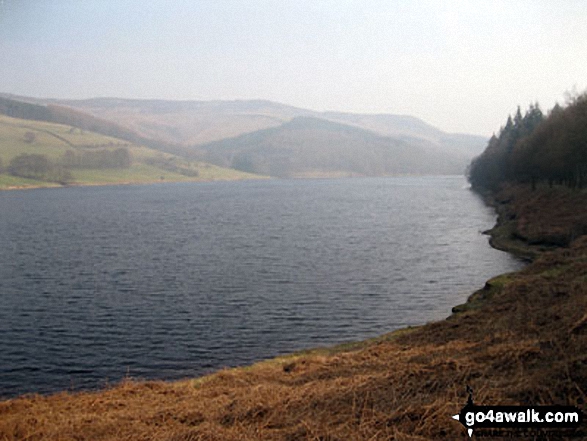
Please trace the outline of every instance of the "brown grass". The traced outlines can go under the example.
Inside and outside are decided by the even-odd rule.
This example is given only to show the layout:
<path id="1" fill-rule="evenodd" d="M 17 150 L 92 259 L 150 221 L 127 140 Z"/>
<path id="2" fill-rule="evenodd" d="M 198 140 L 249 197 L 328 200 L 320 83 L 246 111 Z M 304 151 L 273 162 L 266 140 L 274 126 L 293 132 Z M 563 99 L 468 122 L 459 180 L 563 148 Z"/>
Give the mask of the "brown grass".
<path id="1" fill-rule="evenodd" d="M 471 301 L 449 319 L 359 345 L 357 349 L 330 353 L 313 352 L 266 361 L 250 367 L 226 370 L 194 380 L 178 382 L 126 382 L 104 391 L 47 396 L 25 396 L 0 403 L 0 441 L 23 440 L 248 440 L 252 439 L 283 440 L 382 440 L 467 439 L 463 426 L 450 418 L 467 402 L 466 385 L 472 386 L 476 404 L 572 404 L 586 410 L 587 372 L 587 237 L 579 237 L 568 247 L 541 254 L 533 263 L 520 272 L 496 278 L 472 296 Z M 516 214 L 522 228 L 534 229 L 530 205 L 518 213 L 519 206 L 510 199 L 509 208 Z"/>
<path id="2" fill-rule="evenodd" d="M 556 186 L 552 188 L 544 186 L 535 191 L 528 186 L 507 187 L 497 196 L 496 200 L 503 224 L 513 221 L 513 232 L 514 236 L 530 245 L 551 247 L 555 246 L 567 246 L 580 235 L 587 234 L 587 196 L 585 192 L 572 190 L 562 186 Z"/>

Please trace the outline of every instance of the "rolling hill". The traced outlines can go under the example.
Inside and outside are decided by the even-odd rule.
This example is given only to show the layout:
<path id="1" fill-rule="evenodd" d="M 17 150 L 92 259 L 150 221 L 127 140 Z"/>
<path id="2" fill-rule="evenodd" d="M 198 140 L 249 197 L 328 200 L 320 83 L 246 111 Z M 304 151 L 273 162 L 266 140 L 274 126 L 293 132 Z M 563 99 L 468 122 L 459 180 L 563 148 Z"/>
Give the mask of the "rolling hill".
<path id="1" fill-rule="evenodd" d="M 487 139 L 483 137 L 474 135 L 446 133 L 414 116 L 379 114 L 357 114 L 326 112 L 321 116 L 331 121 L 347 124 L 372 131 L 383 136 L 398 138 L 410 143 L 415 142 L 424 142 L 430 147 L 451 154 L 461 155 L 470 159 L 482 152 L 487 143 Z"/>
<path id="2" fill-rule="evenodd" d="M 227 180 L 253 178 L 257 176 L 183 158 L 178 156 L 131 143 L 125 140 L 88 131 L 68 125 L 16 118 L 0 115 L 0 189 L 55 186 L 64 184 L 73 185 L 94 185 L 105 184 L 192 181 Z M 17 157 L 28 159 L 46 158 L 45 170 L 19 169 L 15 166 Z M 128 162 L 124 164 L 110 164 L 103 158 L 115 157 L 117 153 L 127 158 Z"/>
<path id="3" fill-rule="evenodd" d="M 98 98 L 96 99 L 65 101 L 55 99 L 54 104 L 65 105 L 105 120 L 115 121 L 146 137 L 159 139 L 178 144 L 189 145 L 207 143 L 279 125 L 297 116 L 308 115 L 312 112 L 293 107 L 261 100 L 245 101 L 183 101 L 137 100 Z"/>
<path id="4" fill-rule="evenodd" d="M 110 98 L 97 98 L 85 100 L 49 100 L 45 102 L 67 106 L 89 113 L 97 117 L 122 124 L 144 136 L 164 140 L 168 142 L 187 145 L 203 144 L 268 128 L 276 127 L 297 117 L 306 116 L 323 119 L 372 131 L 380 135 L 402 139 L 408 142 L 426 142 L 431 147 L 452 154 L 462 154 L 469 160 L 481 153 L 486 145 L 487 139 L 481 136 L 447 133 L 417 118 L 411 116 L 384 114 L 358 114 L 338 112 L 318 112 L 264 100 L 203 101 L 134 100 Z"/>
<path id="5" fill-rule="evenodd" d="M 480 153 L 486 144 L 486 139 L 478 136 L 446 133 L 415 117 L 394 115 L 376 115 L 327 112 L 317 112 L 262 100 L 238 101 L 187 101 L 135 100 L 112 98 L 97 98 L 85 100 L 45 100 L 4 95 L 0 100 L 11 102 L 12 107 L 37 106 L 36 112 L 44 115 L 45 120 L 62 123 L 112 136 L 189 159 L 210 162 L 216 165 L 280 177 L 372 176 L 396 174 L 462 174 L 472 159 Z"/>
<path id="6" fill-rule="evenodd" d="M 312 117 L 298 117 L 281 125 L 232 138 L 197 146 L 194 156 L 208 162 L 221 166 L 249 172 L 281 177 L 346 176 L 381 176 L 399 174 L 458 174 L 464 171 L 466 163 L 464 158 L 444 153 L 432 148 L 423 141 L 384 137 L 373 132 L 350 126 Z"/>

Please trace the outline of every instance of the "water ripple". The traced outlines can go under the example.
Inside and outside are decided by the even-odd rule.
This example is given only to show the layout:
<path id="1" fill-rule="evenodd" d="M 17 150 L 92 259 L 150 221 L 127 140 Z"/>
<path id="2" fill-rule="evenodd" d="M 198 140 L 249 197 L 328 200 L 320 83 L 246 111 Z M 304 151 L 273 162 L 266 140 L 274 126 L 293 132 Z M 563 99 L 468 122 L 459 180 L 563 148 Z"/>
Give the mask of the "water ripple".
<path id="1" fill-rule="evenodd" d="M 0 193 L 0 363 L 0 397 L 23 393 L 99 387 L 127 376 L 144 378 L 183 378 L 304 348 L 370 337 L 401 327 L 442 318 L 491 276 L 518 268 L 520 264 L 505 254 L 491 249 L 478 231 L 491 227 L 494 213 L 463 186 L 463 178 L 390 178 L 380 179 L 285 181 L 90 188 Z"/>

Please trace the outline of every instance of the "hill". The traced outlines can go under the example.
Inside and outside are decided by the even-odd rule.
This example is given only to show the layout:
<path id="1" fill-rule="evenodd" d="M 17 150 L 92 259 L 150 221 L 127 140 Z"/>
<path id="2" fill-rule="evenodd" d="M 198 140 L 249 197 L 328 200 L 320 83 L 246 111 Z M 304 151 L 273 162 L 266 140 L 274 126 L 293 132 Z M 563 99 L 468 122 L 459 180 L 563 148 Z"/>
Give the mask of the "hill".
<path id="1" fill-rule="evenodd" d="M 124 126 L 138 136 L 175 145 L 196 146 L 279 126 L 299 117 L 312 117 L 367 130 L 384 137 L 390 137 L 410 145 L 423 146 L 450 156 L 460 156 L 464 163 L 468 163 L 473 157 L 481 153 L 487 141 L 484 137 L 472 135 L 446 133 L 415 117 L 385 114 L 357 114 L 337 112 L 318 112 L 263 100 L 217 101 L 189 101 L 135 100 L 112 98 L 99 98 L 84 100 L 42 100 L 24 97 L 11 97 L 23 101 L 64 106 L 92 115 L 97 118 Z"/>
<path id="2" fill-rule="evenodd" d="M 0 188 L 13 188 L 66 185 L 85 185 L 174 181 L 198 181 L 253 178 L 253 175 L 223 168 L 197 161 L 190 161 L 172 154 L 159 151 L 120 139 L 62 124 L 16 118 L 0 115 Z"/>
<path id="3" fill-rule="evenodd" d="M 332 121 L 343 123 L 374 132 L 382 136 L 396 138 L 414 144 L 422 143 L 435 150 L 449 154 L 461 155 L 469 161 L 475 156 L 481 153 L 487 141 L 484 137 L 474 135 L 446 133 L 418 118 L 402 115 L 376 114 L 358 114 L 326 112 L 319 117 Z"/>
<path id="4" fill-rule="evenodd" d="M 348 125 L 311 117 L 297 117 L 278 126 L 231 138 L 198 146 L 194 156 L 220 166 L 233 168 L 244 171 L 282 177 L 337 176 L 380 176 L 398 174 L 463 174 L 467 162 L 465 157 L 438 151 L 424 141 L 413 139 L 408 140 L 381 136 L 373 132 Z"/>
<path id="5" fill-rule="evenodd" d="M 62 124 L 108 136 L 115 137 L 139 145 L 144 145 L 158 150 L 181 155 L 185 151 L 178 145 L 155 138 L 145 137 L 115 121 L 110 121 L 98 118 L 90 114 L 65 106 L 57 105 L 50 103 L 45 103 L 40 100 L 25 98 L 16 99 L 0 95 L 0 114 L 16 118 Z"/>
<path id="6" fill-rule="evenodd" d="M 108 98 L 99 98 L 86 100 L 54 100 L 55 104 L 63 105 L 86 112 L 102 119 L 118 122 L 144 136 L 184 145 L 202 144 L 236 136 L 279 125 L 297 116 L 308 115 L 312 112 L 293 107 L 261 100 L 241 101 L 176 101 L 154 100 L 135 100 Z"/>

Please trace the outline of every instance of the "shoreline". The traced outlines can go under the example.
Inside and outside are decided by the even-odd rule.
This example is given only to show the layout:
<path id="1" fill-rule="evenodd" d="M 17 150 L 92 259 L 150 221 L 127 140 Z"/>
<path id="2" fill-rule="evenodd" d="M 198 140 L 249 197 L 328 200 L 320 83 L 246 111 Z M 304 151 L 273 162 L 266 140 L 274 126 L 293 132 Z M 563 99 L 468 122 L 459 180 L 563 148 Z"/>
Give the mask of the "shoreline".
<path id="1" fill-rule="evenodd" d="M 241 369 L 260 364 L 277 362 L 295 357 L 321 355 L 331 355 L 339 353 L 359 350 L 370 345 L 393 340 L 416 330 L 436 321 L 436 320 L 399 328 L 359 340 L 348 340 L 333 344 L 321 346 L 313 346 L 296 350 L 265 358 L 255 360 L 242 364 L 212 368 L 204 373 L 193 376 L 172 379 L 158 378 L 136 378 L 129 376 L 109 383 L 107 378 L 104 386 L 98 386 L 86 388 L 74 388 L 58 390 L 47 392 L 26 392 L 11 396 L 4 397 L 0 396 L 0 402 L 33 395 L 47 397 L 53 395 L 65 393 L 98 393 L 110 387 L 115 387 L 119 384 L 129 380 L 140 382 L 160 381 L 167 382 L 180 382 L 203 378 L 227 369 Z M 257 178 L 249 179 L 224 180 L 165 181 L 143 182 L 139 183 L 129 182 L 94 184 L 84 184 L 58 185 L 54 187 L 25 187 L 17 189 L 27 190 L 51 188 L 97 187 L 108 186 L 151 185 L 161 184 L 227 182 L 247 180 L 255 181 Z M 463 304 L 456 305 L 451 308 L 451 314 L 458 308 L 468 303 L 470 298 L 478 292 L 474 291 Z M 422 177 L 453 177 L 462 178 L 462 175 L 426 175 Z M 373 178 L 373 177 L 357 177 L 333 178 L 342 179 Z M 283 180 L 283 178 L 259 178 L 262 179 Z M 451 316 L 450 314 L 440 321 L 448 320 Z M 408 175 L 398 175 L 389 177 L 405 177 Z M 309 180 L 323 178 L 303 178 Z M 501 277 L 500 274 L 489 280 Z M 499 225 L 497 219 L 494 228 Z M 300 178 L 289 178 L 294 181 Z"/>
<path id="2" fill-rule="evenodd" d="M 248 181 L 263 180 L 268 180 L 273 178 L 261 176 L 259 177 L 255 177 L 224 179 L 200 179 L 176 181 L 166 180 L 161 180 L 138 182 L 127 181 L 94 183 L 85 183 L 57 184 L 47 183 L 48 185 L 28 185 L 4 187 L 0 187 L 0 191 L 16 191 L 27 190 L 50 189 L 61 189 L 87 187 L 123 186 L 142 185 L 170 184 L 177 183 L 199 183 L 222 182 Z"/>
<path id="3" fill-rule="evenodd" d="M 316 348 L 266 360 L 247 366 L 221 370 L 205 376 L 176 381 L 126 381 L 103 390 L 71 393 L 63 392 L 47 396 L 22 396 L 0 402 L 0 435 L 9 440 L 40 433 L 38 439 L 74 439 L 82 435 L 93 439 L 139 439 L 156 435 L 162 439 L 306 439 L 321 438 L 360 439 L 422 439 L 463 436 L 463 427 L 449 418 L 467 402 L 466 384 L 474 389 L 476 402 L 487 404 L 570 404 L 585 408 L 585 397 L 582 391 L 587 389 L 587 339 L 587 300 L 581 282 L 587 275 L 587 237 L 572 239 L 567 248 L 555 248 L 550 242 L 560 236 L 557 223 L 549 228 L 547 220 L 557 221 L 560 207 L 553 207 L 554 217 L 533 210 L 542 197 L 561 199 L 557 192 L 529 195 L 526 189 L 513 189 L 510 196 L 500 196 L 499 204 L 515 212 L 515 217 L 499 216 L 492 234 L 501 235 L 500 246 L 518 249 L 518 241 L 527 236 L 536 254 L 526 268 L 489 279 L 483 288 L 471 294 L 465 304 L 455 306 L 449 318 L 412 328 L 404 328 L 372 339 L 323 348 Z M 587 200 L 586 194 L 570 194 L 567 201 L 570 212 L 576 209 L 576 199 Z M 506 235 L 503 229 L 512 220 L 515 224 L 515 234 Z M 24 415 L 36 421 L 18 425 Z"/>
<path id="4" fill-rule="evenodd" d="M 44 189 L 48 188 L 53 189 L 61 189 L 83 187 L 110 186 L 145 185 L 183 183 L 200 183 L 223 182 L 253 181 L 262 180 L 320 180 L 343 179 L 356 179 L 387 178 L 410 177 L 422 178 L 439 177 L 458 177 L 462 179 L 463 175 L 447 174 L 448 175 L 428 174 L 392 174 L 394 175 L 370 176 L 363 175 L 349 176 L 325 176 L 317 175 L 315 176 L 301 177 L 294 176 L 285 178 L 260 175 L 253 177 L 224 178 L 181 180 L 158 180 L 139 182 L 128 181 L 112 182 L 80 183 L 62 184 L 46 182 L 46 185 L 20 185 L 4 187 L 0 187 L 0 191 L 10 191 L 27 190 Z"/>
<path id="5" fill-rule="evenodd" d="M 269 363 L 306 355 L 330 355 L 342 352 L 358 350 L 368 345 L 391 340 L 416 330 L 434 322 L 429 322 L 418 325 L 404 327 L 363 340 L 354 340 L 340 343 L 330 346 L 321 346 L 304 349 L 281 355 L 260 360 L 246 365 L 217 369 L 210 373 L 199 376 L 176 380 L 135 380 L 141 382 L 161 381 L 166 382 L 177 382 L 202 379 L 210 375 L 214 375 L 222 370 L 241 369 L 260 364 Z M 499 204 L 493 195 L 485 194 L 481 196 L 486 204 L 494 208 L 496 216 L 495 226 L 480 233 L 489 236 L 488 244 L 497 250 L 509 253 L 527 263 L 531 263 L 538 253 L 520 252 L 518 241 L 495 238 L 502 233 L 501 228 L 508 227 L 508 223 L 499 209 Z M 438 322 L 449 320 L 454 315 L 469 309 L 469 304 L 475 304 L 475 308 L 479 306 L 480 293 L 489 286 L 493 285 L 493 281 L 523 270 L 519 270 L 511 273 L 500 274 L 486 281 L 484 287 L 471 293 L 463 304 L 453 306 L 451 314 Z M 98 184 L 62 185 L 57 185 L 53 187 L 18 187 L 0 190 L 25 190 L 49 188 L 68 188 L 81 187 L 131 185 L 146 185 L 185 182 L 185 181 L 167 181 L 163 182 L 151 182 L 137 183 L 127 182 Z M 55 394 L 68 393 L 70 391 L 63 390 L 45 394 L 27 393 L 4 399 L 0 398 L 0 402 L 30 395 L 50 396 Z M 104 389 L 92 389 L 75 391 L 71 393 L 99 392 Z M 189 182 L 216 182 L 218 181 L 186 181 Z M 111 387 L 116 387 L 119 383 L 114 383 Z M 121 380 L 122 383 L 127 380 Z"/>

